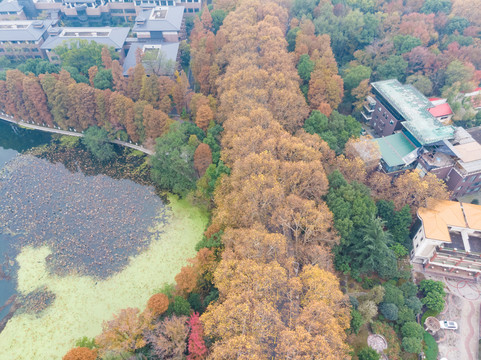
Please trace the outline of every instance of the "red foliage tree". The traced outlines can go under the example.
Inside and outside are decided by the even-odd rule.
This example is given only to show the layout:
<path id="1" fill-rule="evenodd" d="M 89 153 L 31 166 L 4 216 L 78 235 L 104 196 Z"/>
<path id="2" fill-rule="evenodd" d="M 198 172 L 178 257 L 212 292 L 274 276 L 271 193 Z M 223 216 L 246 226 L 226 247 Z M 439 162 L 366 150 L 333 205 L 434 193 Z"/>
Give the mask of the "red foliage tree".
<path id="1" fill-rule="evenodd" d="M 62 360 L 95 360 L 97 357 L 97 351 L 95 350 L 90 349 L 86 347 L 77 347 L 68 351 L 66 355 L 63 356 Z"/>
<path id="2" fill-rule="evenodd" d="M 188 324 L 191 330 L 188 342 L 189 355 L 187 356 L 187 360 L 202 360 L 206 358 L 207 352 L 207 348 L 204 341 L 203 327 L 199 319 L 199 315 L 196 311 L 190 318 Z"/>

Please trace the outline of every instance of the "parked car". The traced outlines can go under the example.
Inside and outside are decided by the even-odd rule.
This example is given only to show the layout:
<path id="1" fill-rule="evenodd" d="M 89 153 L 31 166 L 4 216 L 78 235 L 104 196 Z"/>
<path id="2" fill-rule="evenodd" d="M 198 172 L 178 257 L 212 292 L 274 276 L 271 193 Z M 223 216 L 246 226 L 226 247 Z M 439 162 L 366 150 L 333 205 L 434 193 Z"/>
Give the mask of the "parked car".
<path id="1" fill-rule="evenodd" d="M 440 326 L 442 329 L 457 330 L 458 328 L 458 324 L 455 322 L 454 321 L 440 320 Z"/>

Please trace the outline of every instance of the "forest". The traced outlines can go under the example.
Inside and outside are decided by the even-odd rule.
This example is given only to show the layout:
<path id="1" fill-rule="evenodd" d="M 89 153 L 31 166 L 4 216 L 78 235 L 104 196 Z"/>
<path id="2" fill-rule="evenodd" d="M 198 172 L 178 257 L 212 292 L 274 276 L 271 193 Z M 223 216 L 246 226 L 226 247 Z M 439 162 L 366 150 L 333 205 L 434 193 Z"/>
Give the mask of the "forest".
<path id="1" fill-rule="evenodd" d="M 417 209 L 431 197 L 448 199 L 446 185 L 431 174 L 421 177 L 417 171 L 408 171 L 393 179 L 365 163 L 353 149 L 360 141 L 360 111 L 373 81 L 394 78 L 412 84 L 427 96 L 446 96 L 455 113 L 454 122 L 464 127 L 479 125 L 481 118 L 461 94 L 477 88 L 481 78 L 481 10 L 474 0 L 268 0 L 217 0 L 195 18 L 182 52 L 184 71 L 176 72 L 174 77 L 147 75 L 141 64 L 124 77 L 119 63 L 107 48 L 98 48 L 95 63 L 81 68 L 70 64 L 54 71 L 8 70 L 0 85 L 0 107 L 13 116 L 79 132 L 98 125 L 110 136 L 143 144 L 156 150 L 150 161 L 152 179 L 161 186 L 211 210 L 210 223 L 196 249 L 197 253 L 176 277 L 176 284 L 167 284 L 150 298 L 144 309 L 124 309 L 103 325 L 104 331 L 94 339 L 80 338 L 63 359 L 121 359 L 129 357 L 155 359 L 379 359 L 379 355 L 366 346 L 367 332 L 382 334 L 389 344 L 384 353 L 391 359 L 415 359 L 422 350 L 429 360 L 437 357 L 437 344 L 416 321 L 416 315 L 431 316 L 443 311 L 445 293 L 441 283 L 430 280 L 412 283 L 408 255 L 411 248 L 410 232 Z M 190 70 L 196 83 L 190 86 L 186 73 Z M 173 113 L 180 115 L 181 123 L 168 116 Z"/>

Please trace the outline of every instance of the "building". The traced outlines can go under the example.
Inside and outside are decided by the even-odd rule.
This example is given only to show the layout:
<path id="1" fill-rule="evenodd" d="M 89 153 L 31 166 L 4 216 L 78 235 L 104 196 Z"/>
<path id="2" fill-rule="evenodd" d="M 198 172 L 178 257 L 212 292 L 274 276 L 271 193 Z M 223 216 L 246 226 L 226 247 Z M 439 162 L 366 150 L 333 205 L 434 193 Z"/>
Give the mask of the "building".
<path id="1" fill-rule="evenodd" d="M 399 132 L 388 136 L 375 139 L 374 141 L 378 144 L 381 155 L 380 163 L 385 173 L 393 173 L 415 168 L 416 166 L 416 161 L 418 157 L 418 148 L 401 132 Z"/>
<path id="2" fill-rule="evenodd" d="M 157 7 L 142 11 L 137 17 L 132 31 L 136 34 L 139 41 L 178 42 L 186 38 L 184 15 L 183 17 L 184 9 L 181 5 L 174 7 Z"/>
<path id="3" fill-rule="evenodd" d="M 179 42 L 173 42 L 152 43 L 146 42 L 135 42 L 130 45 L 130 48 L 123 64 L 123 68 L 124 70 L 123 75 L 128 77 L 128 70 L 135 67 L 139 58 L 138 53 L 142 55 L 150 53 L 149 60 L 142 61 L 146 72 L 149 75 L 153 73 L 159 76 L 172 76 L 178 65 L 178 58 Z"/>
<path id="4" fill-rule="evenodd" d="M 48 35 L 47 31 L 53 22 L 50 20 L 13 20 L 11 21 L 0 21 L 0 56 L 5 56 L 11 60 L 19 60 L 33 58 L 45 58 L 45 53 L 41 48 L 41 47 Z"/>
<path id="5" fill-rule="evenodd" d="M 430 199 L 426 208 L 420 208 L 417 214 L 421 224 L 413 239 L 413 248 L 411 252 L 411 261 L 416 267 L 428 272 L 450 274 L 470 279 L 479 279 L 481 274 L 481 206 L 451 201 Z"/>
<path id="6" fill-rule="evenodd" d="M 451 119 L 454 114 L 450 106 L 447 102 L 447 99 L 439 98 L 430 98 L 429 100 L 433 106 L 427 110 L 431 113 L 432 117 L 433 116 L 444 125 L 449 124 Z"/>
<path id="7" fill-rule="evenodd" d="M 0 4 L 0 20 L 26 20 L 26 16 L 23 10 L 23 6 L 18 3 L 18 1 L 14 0 L 12 1 L 2 1 Z"/>
<path id="8" fill-rule="evenodd" d="M 126 40 L 130 30 L 129 28 L 119 27 L 82 27 L 78 28 L 66 27 L 53 27 L 55 28 L 50 28 L 48 32 L 49 36 L 40 48 L 44 51 L 51 62 L 56 63 L 60 61 L 58 56 L 53 50 L 58 46 L 67 41 L 73 42 L 83 40 L 90 41 L 94 41 L 102 45 L 114 48 L 119 54 L 119 61 L 122 63 L 127 52 L 126 49 Z"/>
<path id="9" fill-rule="evenodd" d="M 412 85 L 404 85 L 395 79 L 371 83 L 372 89 L 375 99 L 370 98 L 375 101 L 374 109 L 370 114 L 370 125 L 379 136 L 387 136 L 392 134 L 398 130 L 402 130 L 411 141 L 417 146 L 421 146 L 438 142 L 443 140 L 453 138 L 455 129 L 451 126 L 446 126 L 433 116 L 429 109 L 436 107 Z"/>
<path id="10" fill-rule="evenodd" d="M 111 25 L 112 21 L 127 22 L 133 22 L 137 15 L 141 14 L 144 10 L 148 10 L 157 7 L 181 7 L 183 11 L 186 15 L 200 13 L 202 5 L 202 0 L 64 0 L 60 1 L 56 0 L 34 0 L 34 6 L 37 11 L 43 11 L 49 13 L 56 13 L 64 19 L 70 21 L 73 25 L 88 24 L 94 26 Z"/>

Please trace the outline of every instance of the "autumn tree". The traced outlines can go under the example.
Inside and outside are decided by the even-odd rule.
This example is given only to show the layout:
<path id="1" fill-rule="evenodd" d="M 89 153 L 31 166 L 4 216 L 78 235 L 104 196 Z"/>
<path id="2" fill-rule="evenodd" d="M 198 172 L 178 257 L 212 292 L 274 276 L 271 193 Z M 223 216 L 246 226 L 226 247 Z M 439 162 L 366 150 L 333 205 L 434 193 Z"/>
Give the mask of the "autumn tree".
<path id="1" fill-rule="evenodd" d="M 94 349 L 90 349 L 86 347 L 77 347 L 70 350 L 63 356 L 62 360 L 93 360 L 97 359 L 97 350 Z"/>
<path id="2" fill-rule="evenodd" d="M 210 121 L 212 121 L 214 116 L 212 111 L 210 107 L 207 105 L 203 105 L 198 108 L 198 109 L 196 113 L 196 125 L 203 130 L 206 131 L 210 123 Z"/>
<path id="3" fill-rule="evenodd" d="M 189 355 L 187 356 L 187 360 L 202 360 L 206 358 L 207 354 L 207 348 L 205 344 L 204 337 L 203 327 L 199 319 L 199 313 L 193 313 L 188 321 L 190 329 L 190 333 L 189 337 L 188 344 Z"/>
<path id="4" fill-rule="evenodd" d="M 201 143 L 196 149 L 194 155 L 194 166 L 196 170 L 198 177 L 202 177 L 209 166 L 212 162 L 212 153 L 210 148 L 207 144 L 203 143 Z"/>
<path id="5" fill-rule="evenodd" d="M 165 113 L 160 110 L 156 110 L 149 104 L 144 107 L 143 112 L 143 122 L 145 133 L 146 138 L 155 139 L 159 137 L 167 131 L 169 126 L 171 122 L 169 118 Z"/>
<path id="6" fill-rule="evenodd" d="M 147 304 L 147 308 L 151 310 L 156 316 L 161 315 L 167 310 L 169 305 L 169 301 L 168 297 L 164 294 L 162 293 L 158 293 L 150 297 Z"/>
<path id="7" fill-rule="evenodd" d="M 155 325 L 151 330 L 147 332 L 146 338 L 151 347 L 154 354 L 163 359 L 183 359 L 187 346 L 186 340 L 187 340 L 189 328 L 187 324 L 187 317 L 183 316 L 176 317 L 175 315 L 165 319 Z"/>
<path id="8" fill-rule="evenodd" d="M 139 315 L 139 309 L 135 308 L 122 309 L 111 321 L 104 321 L 102 334 L 96 337 L 95 341 L 99 348 L 99 355 L 103 356 L 109 353 L 118 354 L 124 352 L 132 353 L 136 350 L 145 346 L 147 342 L 143 335 L 147 330 L 152 329 L 151 322 L 151 314 L 147 312 Z"/>
<path id="9" fill-rule="evenodd" d="M 106 46 L 103 46 L 101 52 L 101 58 L 102 64 L 105 69 L 111 69 L 112 65 L 112 58 L 110 52 Z"/>

